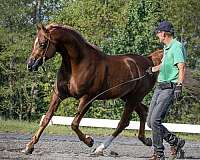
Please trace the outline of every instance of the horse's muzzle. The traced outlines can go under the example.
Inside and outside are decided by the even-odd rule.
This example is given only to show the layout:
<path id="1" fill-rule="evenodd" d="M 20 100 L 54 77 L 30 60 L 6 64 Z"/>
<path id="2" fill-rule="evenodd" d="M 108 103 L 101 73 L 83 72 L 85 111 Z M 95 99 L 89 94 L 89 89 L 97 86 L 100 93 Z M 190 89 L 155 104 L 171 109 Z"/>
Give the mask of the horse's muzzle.
<path id="1" fill-rule="evenodd" d="M 33 71 L 37 71 L 40 65 L 41 66 L 43 63 L 43 59 L 41 58 L 39 58 L 35 60 L 31 58 L 28 60 L 27 67 L 27 69 L 32 72 Z"/>

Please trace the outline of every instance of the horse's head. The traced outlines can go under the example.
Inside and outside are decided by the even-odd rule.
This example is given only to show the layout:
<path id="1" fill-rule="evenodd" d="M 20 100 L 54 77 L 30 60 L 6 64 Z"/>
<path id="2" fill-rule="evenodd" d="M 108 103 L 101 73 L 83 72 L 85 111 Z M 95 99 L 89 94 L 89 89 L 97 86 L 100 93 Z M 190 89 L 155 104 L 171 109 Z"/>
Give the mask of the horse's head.
<path id="1" fill-rule="evenodd" d="M 38 25 L 37 28 L 37 35 L 33 43 L 33 47 L 31 55 L 28 60 L 27 67 L 28 70 L 31 71 L 37 71 L 39 66 L 41 66 L 45 60 L 49 59 L 55 55 L 56 51 L 56 46 L 55 42 L 51 39 L 51 35 L 49 30 L 42 25 Z"/>
<path id="2" fill-rule="evenodd" d="M 155 66 L 159 65 L 161 63 L 163 56 L 163 50 L 157 50 L 155 51 L 149 55 L 148 54 L 148 59 L 149 57 L 152 61 L 154 65 Z"/>

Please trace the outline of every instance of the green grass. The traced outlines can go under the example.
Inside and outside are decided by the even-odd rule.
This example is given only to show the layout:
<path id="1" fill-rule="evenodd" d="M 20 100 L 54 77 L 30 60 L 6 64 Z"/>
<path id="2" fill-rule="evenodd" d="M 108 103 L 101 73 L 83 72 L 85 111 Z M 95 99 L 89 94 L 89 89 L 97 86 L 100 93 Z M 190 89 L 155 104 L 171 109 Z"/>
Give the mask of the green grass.
<path id="1" fill-rule="evenodd" d="M 0 120 L 0 131 L 2 132 L 6 132 L 25 133 L 34 133 L 39 127 L 39 123 L 35 122 L 20 121 L 12 120 Z M 56 125 L 50 125 L 45 129 L 44 133 L 49 134 L 68 135 L 75 135 L 75 133 L 71 128 L 70 126 Z M 105 135 L 109 135 L 113 133 L 114 131 L 114 129 L 99 128 L 87 127 L 80 127 L 83 132 L 92 135 L 99 135 L 97 136 Z M 135 131 L 125 130 L 122 134 L 123 136 L 127 136 L 127 137 L 131 136 L 135 136 L 137 135 L 137 131 Z"/>
<path id="2" fill-rule="evenodd" d="M 20 121 L 12 120 L 0 120 L 0 132 L 5 132 L 24 133 L 31 133 L 33 134 L 39 127 L 39 123 L 35 122 Z M 66 135 L 75 135 L 70 126 L 52 125 L 53 126 L 48 126 L 45 130 L 44 134 Z M 114 129 L 100 128 L 84 127 L 80 127 L 83 132 L 88 134 L 94 136 L 94 135 L 101 136 L 111 135 L 114 131 Z M 200 140 L 200 134 L 192 134 L 180 133 L 176 133 L 178 136 L 183 138 L 187 140 L 198 141 Z M 136 137 L 137 135 L 137 131 L 135 130 L 124 130 L 120 135 L 120 136 L 131 137 Z M 147 132 L 146 136 L 148 137 L 152 136 L 150 132 Z"/>

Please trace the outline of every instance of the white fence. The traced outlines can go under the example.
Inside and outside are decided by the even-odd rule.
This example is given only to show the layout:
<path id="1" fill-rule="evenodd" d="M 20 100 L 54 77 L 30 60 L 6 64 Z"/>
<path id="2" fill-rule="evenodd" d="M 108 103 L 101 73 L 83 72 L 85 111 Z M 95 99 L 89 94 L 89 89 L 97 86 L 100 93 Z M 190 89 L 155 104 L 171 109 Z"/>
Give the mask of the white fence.
<path id="1" fill-rule="evenodd" d="M 81 121 L 80 126 L 93 127 L 111 128 L 116 128 L 118 124 L 119 120 L 98 119 L 90 118 L 83 118 Z M 184 124 L 178 124 L 168 123 L 164 123 L 164 126 L 168 128 L 169 131 L 174 132 L 192 133 L 200 133 L 200 125 Z M 74 117 L 67 117 L 57 116 L 53 116 L 49 124 L 52 125 L 54 124 L 59 125 L 71 125 L 73 118 Z M 125 129 L 133 129 L 138 130 L 139 128 L 140 122 L 134 121 L 130 121 L 130 123 L 128 127 Z M 145 130 L 151 130 L 146 124 Z M 43 115 L 41 120 L 40 122 L 40 124 L 43 119 L 45 115 Z"/>

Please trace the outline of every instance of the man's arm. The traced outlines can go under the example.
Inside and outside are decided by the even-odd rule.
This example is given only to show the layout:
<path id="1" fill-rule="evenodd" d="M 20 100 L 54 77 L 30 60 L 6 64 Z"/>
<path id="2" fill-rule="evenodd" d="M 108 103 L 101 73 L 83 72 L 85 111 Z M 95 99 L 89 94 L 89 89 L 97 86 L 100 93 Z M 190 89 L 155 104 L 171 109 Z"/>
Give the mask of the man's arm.
<path id="1" fill-rule="evenodd" d="M 176 83 L 181 83 L 182 84 L 185 78 L 185 72 L 186 68 L 185 63 L 178 63 L 177 66 L 179 70 L 178 82 Z"/>
<path id="2" fill-rule="evenodd" d="M 178 63 L 177 66 L 179 70 L 179 72 L 177 84 L 174 91 L 174 97 L 176 101 L 180 100 L 182 98 L 181 93 L 182 95 L 182 84 L 184 80 L 185 76 L 185 70 L 186 66 L 185 68 L 185 63 Z"/>
<path id="3" fill-rule="evenodd" d="M 152 72 L 156 72 L 160 70 L 160 66 L 162 65 L 158 65 L 153 67 L 152 68 Z"/>
<path id="4" fill-rule="evenodd" d="M 150 75 L 154 75 L 152 74 L 160 70 L 160 65 L 156 65 L 158 66 L 150 67 L 145 71 L 145 72 Z"/>

